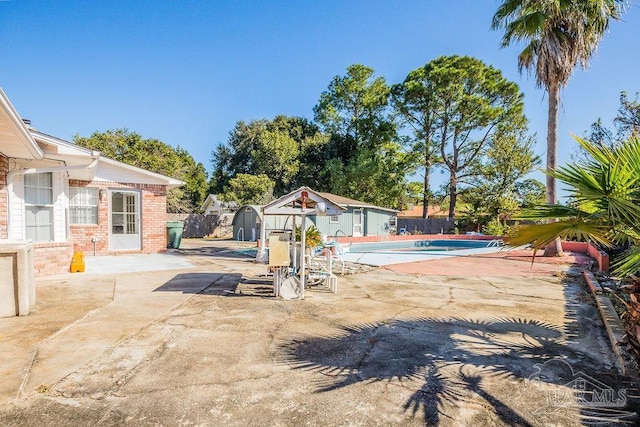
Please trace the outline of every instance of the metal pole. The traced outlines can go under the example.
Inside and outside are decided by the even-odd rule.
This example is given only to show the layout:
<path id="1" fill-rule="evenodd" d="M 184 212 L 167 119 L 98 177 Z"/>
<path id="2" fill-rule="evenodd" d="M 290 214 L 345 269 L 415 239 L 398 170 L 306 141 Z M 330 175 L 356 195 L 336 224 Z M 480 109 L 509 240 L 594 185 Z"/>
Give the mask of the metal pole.
<path id="1" fill-rule="evenodd" d="M 293 257 L 292 264 L 294 273 L 297 273 L 297 255 L 296 234 L 295 236 L 296 229 L 296 219 L 295 215 L 293 215 L 292 224 L 292 239 Z"/>
<path id="2" fill-rule="evenodd" d="M 305 286 L 306 282 L 305 277 L 305 254 L 306 232 L 306 215 L 302 213 L 301 226 L 301 245 L 300 280 L 300 299 L 304 299 Z"/>

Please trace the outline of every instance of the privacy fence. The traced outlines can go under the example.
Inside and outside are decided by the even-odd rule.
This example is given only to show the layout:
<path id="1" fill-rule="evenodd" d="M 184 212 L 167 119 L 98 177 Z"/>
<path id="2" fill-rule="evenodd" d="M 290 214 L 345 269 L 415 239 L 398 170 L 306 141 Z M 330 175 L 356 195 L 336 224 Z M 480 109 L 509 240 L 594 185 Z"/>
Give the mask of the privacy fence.
<path id="1" fill-rule="evenodd" d="M 183 237 L 188 238 L 217 237 L 231 237 L 232 233 L 232 224 L 233 214 L 212 215 L 198 214 L 193 214 L 167 213 L 167 221 L 180 221 L 184 222 Z"/>
<path id="2" fill-rule="evenodd" d="M 399 233 L 403 229 L 412 234 L 444 234 L 453 233 L 455 226 L 455 221 L 448 218 L 398 218 L 397 223 L 397 228 Z"/>

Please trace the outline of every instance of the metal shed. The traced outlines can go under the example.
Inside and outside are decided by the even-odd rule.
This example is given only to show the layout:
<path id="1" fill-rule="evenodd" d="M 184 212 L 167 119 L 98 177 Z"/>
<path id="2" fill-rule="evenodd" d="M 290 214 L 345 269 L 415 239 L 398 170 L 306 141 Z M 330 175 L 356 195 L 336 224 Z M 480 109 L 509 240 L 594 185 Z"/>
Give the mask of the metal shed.
<path id="1" fill-rule="evenodd" d="M 232 222 L 233 228 L 233 239 L 241 241 L 257 241 L 261 235 L 263 224 L 264 226 L 265 235 L 272 231 L 289 230 L 293 228 L 293 215 L 284 216 L 264 215 L 262 211 L 263 206 L 255 205 L 242 205 L 235 214 Z M 302 222 L 299 216 L 295 222 L 298 226 Z M 311 224 L 315 224 L 314 220 L 310 220 Z"/>

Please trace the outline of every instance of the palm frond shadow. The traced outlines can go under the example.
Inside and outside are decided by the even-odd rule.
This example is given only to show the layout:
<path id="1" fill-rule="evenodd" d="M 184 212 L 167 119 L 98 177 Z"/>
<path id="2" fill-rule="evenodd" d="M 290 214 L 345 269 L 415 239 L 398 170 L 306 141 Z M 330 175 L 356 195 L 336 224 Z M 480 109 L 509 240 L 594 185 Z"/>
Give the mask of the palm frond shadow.
<path id="1" fill-rule="evenodd" d="M 466 400 L 474 396 L 489 404 L 495 413 L 507 424 L 525 426 L 529 425 L 519 414 L 483 388 L 482 379 L 494 376 L 509 379 L 527 379 L 535 370 L 534 364 L 559 356 L 572 360 L 579 359 L 596 367 L 601 363 L 577 352 L 567 345 L 563 328 L 539 321 L 517 318 L 498 318 L 482 321 L 460 318 L 413 318 L 402 320 L 394 319 L 380 323 L 343 326 L 334 335 L 308 337 L 287 341 L 280 345 L 281 361 L 296 369 L 319 373 L 316 383 L 316 393 L 322 393 L 361 383 L 367 384 L 380 381 L 404 383 L 405 387 L 416 390 L 405 403 L 403 409 L 414 416 L 422 412 L 425 425 L 437 425 L 446 414 L 442 404 Z"/>

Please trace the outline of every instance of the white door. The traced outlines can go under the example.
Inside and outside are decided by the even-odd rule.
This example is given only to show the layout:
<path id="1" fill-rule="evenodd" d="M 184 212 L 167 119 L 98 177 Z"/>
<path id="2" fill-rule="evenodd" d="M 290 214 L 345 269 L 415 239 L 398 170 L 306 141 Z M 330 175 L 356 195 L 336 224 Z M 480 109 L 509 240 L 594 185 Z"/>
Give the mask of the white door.
<path id="1" fill-rule="evenodd" d="M 363 236 L 363 211 L 360 209 L 353 211 L 353 236 L 359 237 L 358 236 Z"/>
<path id="2" fill-rule="evenodd" d="M 110 190 L 110 250 L 114 251 L 133 250 L 141 250 L 140 216 L 140 193 L 136 191 L 116 190 Z"/>

